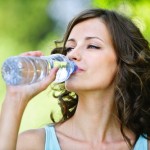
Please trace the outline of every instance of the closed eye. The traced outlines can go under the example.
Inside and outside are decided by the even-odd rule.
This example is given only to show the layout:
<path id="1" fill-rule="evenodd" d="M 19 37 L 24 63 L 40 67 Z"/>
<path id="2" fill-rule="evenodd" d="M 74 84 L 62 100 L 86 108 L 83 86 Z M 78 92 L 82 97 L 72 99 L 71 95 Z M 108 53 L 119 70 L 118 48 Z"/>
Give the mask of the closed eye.
<path id="1" fill-rule="evenodd" d="M 86 48 L 91 49 L 100 49 L 100 47 L 98 46 L 92 45 L 88 45 L 88 47 Z"/>
<path id="2" fill-rule="evenodd" d="M 65 50 L 66 53 L 70 52 L 73 48 L 74 47 L 66 47 Z"/>

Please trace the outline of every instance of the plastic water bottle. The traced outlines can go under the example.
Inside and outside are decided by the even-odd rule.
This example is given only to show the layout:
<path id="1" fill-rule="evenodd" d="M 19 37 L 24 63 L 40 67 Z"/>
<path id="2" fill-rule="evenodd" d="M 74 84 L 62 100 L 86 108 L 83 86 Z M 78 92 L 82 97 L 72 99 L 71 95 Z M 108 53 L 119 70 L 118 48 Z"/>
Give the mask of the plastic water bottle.
<path id="1" fill-rule="evenodd" d="M 60 83 L 65 81 L 69 78 L 72 73 L 76 71 L 77 67 L 75 63 L 72 61 L 71 61 L 65 56 L 61 54 L 53 54 L 49 56 L 34 57 L 36 56 L 14 56 L 9 58 L 3 63 L 2 68 L 2 76 L 6 83 L 6 84 L 10 85 L 14 85 L 31 84 L 40 81 L 48 75 L 53 67 L 57 67 L 59 68 L 56 75 L 55 81 L 56 83 Z"/>

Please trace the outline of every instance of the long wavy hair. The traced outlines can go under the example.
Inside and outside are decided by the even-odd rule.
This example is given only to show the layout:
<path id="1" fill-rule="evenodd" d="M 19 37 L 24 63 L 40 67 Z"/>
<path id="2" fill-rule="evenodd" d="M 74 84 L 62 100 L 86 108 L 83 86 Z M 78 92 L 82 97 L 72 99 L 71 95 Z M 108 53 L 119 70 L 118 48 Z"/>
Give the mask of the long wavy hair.
<path id="1" fill-rule="evenodd" d="M 103 20 L 110 34 L 112 41 L 118 60 L 119 71 L 117 73 L 115 83 L 116 81 L 115 96 L 115 104 L 117 111 L 118 118 L 121 124 L 120 130 L 124 138 L 132 148 L 133 146 L 129 139 L 124 132 L 124 128 L 130 129 L 136 136 L 136 142 L 140 135 L 141 135 L 148 139 L 150 138 L 150 49 L 148 41 L 144 38 L 137 26 L 128 18 L 116 12 L 111 10 L 107 10 L 98 8 L 99 9 L 94 9 L 86 10 L 81 13 L 77 16 L 72 19 L 67 28 L 66 32 L 62 41 L 56 41 L 56 45 L 62 42 L 62 47 L 60 46 L 56 47 L 51 53 L 61 53 L 66 55 L 65 49 L 65 45 L 70 33 L 75 25 L 83 21 L 93 18 L 99 18 Z M 57 97 L 59 99 L 59 103 L 62 111 L 62 122 L 68 119 L 74 115 L 78 102 L 78 94 L 69 92 L 65 89 L 63 84 L 61 84 L 55 88 L 54 97 Z M 59 91 L 59 94 L 56 94 L 56 91 Z"/>

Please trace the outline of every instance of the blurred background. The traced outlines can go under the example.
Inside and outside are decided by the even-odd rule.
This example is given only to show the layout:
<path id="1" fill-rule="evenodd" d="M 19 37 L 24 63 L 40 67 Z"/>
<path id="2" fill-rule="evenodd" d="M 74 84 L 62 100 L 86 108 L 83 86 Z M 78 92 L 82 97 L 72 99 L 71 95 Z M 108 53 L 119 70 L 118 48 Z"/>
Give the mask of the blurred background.
<path id="1" fill-rule="evenodd" d="M 7 0 L 3 1 L 1 0 L 0 3 L 0 68 L 1 68 L 3 61 L 10 56 L 17 55 L 25 51 L 40 50 L 46 55 L 49 55 L 51 49 L 55 46 L 54 43 L 55 40 L 60 40 L 62 37 L 65 30 L 67 24 L 72 17 L 81 11 L 90 8 L 100 7 L 115 10 L 128 16 L 133 20 L 140 29 L 146 38 L 150 41 L 150 16 L 149 18 L 150 10 L 150 1 L 144 0 L 114 0 L 116 1 L 108 0 L 41 0 Z M 50 112 L 54 111 L 54 115 L 58 120 L 61 115 L 59 106 L 57 104 L 57 100 L 52 98 L 52 92 L 50 88 L 45 91 L 34 98 L 29 104 L 26 109 L 24 114 L 23 119 L 21 126 L 20 131 L 23 131 L 30 128 L 37 128 L 41 127 L 50 122 Z M 0 73 L 0 107 L 1 107 L 5 94 L 5 85 Z"/>

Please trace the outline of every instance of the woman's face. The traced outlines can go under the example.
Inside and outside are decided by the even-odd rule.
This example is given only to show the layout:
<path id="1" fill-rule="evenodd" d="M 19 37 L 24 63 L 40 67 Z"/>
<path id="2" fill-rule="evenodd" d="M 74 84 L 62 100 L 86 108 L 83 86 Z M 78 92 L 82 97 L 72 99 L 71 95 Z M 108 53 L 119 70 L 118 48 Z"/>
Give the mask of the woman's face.
<path id="1" fill-rule="evenodd" d="M 93 18 L 95 19 L 89 19 L 75 25 L 70 34 L 66 43 L 67 57 L 72 60 L 76 63 L 78 67 L 77 71 L 73 74 L 71 76 L 65 83 L 66 89 L 76 92 L 78 91 L 97 90 L 104 90 L 110 87 L 112 87 L 115 75 L 117 71 L 117 60 L 114 48 L 113 47 L 110 35 L 106 26 L 103 21 L 97 18 Z"/>

